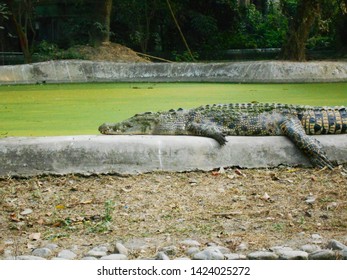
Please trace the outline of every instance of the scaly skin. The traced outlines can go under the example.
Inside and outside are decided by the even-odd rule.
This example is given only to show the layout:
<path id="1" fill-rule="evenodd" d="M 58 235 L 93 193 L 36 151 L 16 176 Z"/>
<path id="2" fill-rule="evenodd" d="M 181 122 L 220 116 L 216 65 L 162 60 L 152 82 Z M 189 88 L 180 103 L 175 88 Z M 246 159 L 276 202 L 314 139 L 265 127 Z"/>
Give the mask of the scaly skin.
<path id="1" fill-rule="evenodd" d="M 220 145 L 224 145 L 227 141 L 225 136 L 274 136 L 285 135 L 301 150 L 308 156 L 314 166 L 333 168 L 334 164 L 329 161 L 320 144 L 317 140 L 307 135 L 332 134 L 341 134 L 347 132 L 347 113 L 345 107 L 316 107 L 296 105 L 251 103 L 253 104 L 228 104 L 208 105 L 186 110 L 181 109 L 162 112 L 138 114 L 122 122 L 114 124 L 104 124 L 99 127 L 99 131 L 104 134 L 118 135 L 131 134 L 174 135 L 192 135 L 209 137 L 215 139 Z"/>

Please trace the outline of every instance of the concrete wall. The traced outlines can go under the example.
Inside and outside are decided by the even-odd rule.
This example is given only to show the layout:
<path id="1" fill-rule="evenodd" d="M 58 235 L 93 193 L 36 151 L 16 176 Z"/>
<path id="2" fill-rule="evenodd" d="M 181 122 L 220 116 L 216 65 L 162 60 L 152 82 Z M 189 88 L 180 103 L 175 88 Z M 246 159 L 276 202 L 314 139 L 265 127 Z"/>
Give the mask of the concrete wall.
<path id="1" fill-rule="evenodd" d="M 0 177 L 13 176 L 29 176 L 47 174 L 67 174 L 71 173 L 86 174 L 103 174 L 107 173 L 132 174 L 159 170 L 172 171 L 210 170 L 215 168 L 236 166 L 249 168 L 274 167 L 281 165 L 296 166 L 294 165 L 310 166 L 309 160 L 285 137 L 229 137 L 226 145 L 222 147 L 214 140 L 209 138 L 188 136 L 113 136 L 99 135 L 97 136 L 41 137 L 23 138 L 8 138 L 0 139 Z M 347 135 L 332 135 L 330 136 L 317 136 L 327 153 L 328 157 L 341 163 L 347 163 Z"/>
<path id="2" fill-rule="evenodd" d="M 50 83 L 93 82 L 140 82 L 144 81 L 153 82 L 227 82 L 260 83 L 288 83 L 311 82 L 347 82 L 347 62 L 309 62 L 301 63 L 276 61 L 241 62 L 219 63 L 120 63 L 68 60 L 66 61 L 50 61 L 46 62 L 22 65 L 0 66 L 0 84 L 32 84 L 45 82 Z"/>

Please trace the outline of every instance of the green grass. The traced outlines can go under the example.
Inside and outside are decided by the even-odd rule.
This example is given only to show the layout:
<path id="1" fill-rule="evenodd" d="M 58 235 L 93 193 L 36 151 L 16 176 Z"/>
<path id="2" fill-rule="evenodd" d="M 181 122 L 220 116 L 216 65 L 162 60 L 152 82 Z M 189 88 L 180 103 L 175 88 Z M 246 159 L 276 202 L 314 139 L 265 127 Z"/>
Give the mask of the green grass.
<path id="1" fill-rule="evenodd" d="M 101 83 L 97 84 L 28 85 L 18 86 L 0 86 L 0 137 L 11 136 L 35 136 L 97 134 L 97 127 L 104 122 L 114 122 L 122 120 L 139 112 L 165 110 L 182 107 L 189 108 L 205 104 L 222 103 L 249 102 L 253 101 L 315 105 L 347 105 L 347 83 L 303 84 L 224 84 L 202 83 Z"/>

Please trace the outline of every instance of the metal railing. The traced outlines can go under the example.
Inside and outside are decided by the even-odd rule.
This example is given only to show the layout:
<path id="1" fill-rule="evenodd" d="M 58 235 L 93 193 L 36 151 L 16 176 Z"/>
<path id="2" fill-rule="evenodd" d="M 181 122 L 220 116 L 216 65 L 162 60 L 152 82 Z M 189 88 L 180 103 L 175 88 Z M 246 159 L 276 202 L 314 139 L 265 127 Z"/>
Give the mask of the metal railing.
<path id="1" fill-rule="evenodd" d="M 22 52 L 0 52 L 0 65 L 9 65 L 20 64 L 24 63 L 24 56 Z"/>

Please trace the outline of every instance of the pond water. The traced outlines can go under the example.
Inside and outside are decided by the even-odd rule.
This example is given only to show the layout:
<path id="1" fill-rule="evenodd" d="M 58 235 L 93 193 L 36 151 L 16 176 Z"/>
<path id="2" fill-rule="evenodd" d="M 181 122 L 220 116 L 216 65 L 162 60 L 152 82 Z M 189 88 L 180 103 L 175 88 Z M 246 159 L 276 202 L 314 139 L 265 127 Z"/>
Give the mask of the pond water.
<path id="1" fill-rule="evenodd" d="M 269 102 L 327 106 L 340 105 L 347 105 L 347 83 L 284 84 L 248 84 L 214 83 L 89 83 L 85 84 L 56 84 L 32 85 L 0 86 L 0 137 L 13 136 L 41 136 L 95 134 L 99 133 L 97 129 L 100 124 L 106 122 L 114 122 L 122 120 L 140 112 L 164 110 L 181 108 L 190 108 L 205 104 L 228 103 Z"/>

